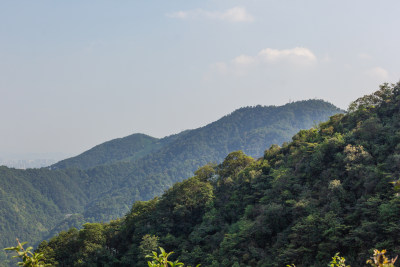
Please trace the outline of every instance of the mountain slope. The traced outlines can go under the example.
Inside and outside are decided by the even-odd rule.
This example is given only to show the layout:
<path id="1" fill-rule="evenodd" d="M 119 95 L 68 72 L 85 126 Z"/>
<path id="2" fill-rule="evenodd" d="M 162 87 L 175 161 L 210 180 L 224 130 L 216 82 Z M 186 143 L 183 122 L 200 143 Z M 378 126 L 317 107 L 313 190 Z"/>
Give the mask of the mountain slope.
<path id="1" fill-rule="evenodd" d="M 183 135 L 188 131 L 184 131 L 178 134 L 168 136 L 160 139 L 143 134 L 137 133 L 121 138 L 114 139 L 98 145 L 87 151 L 77 156 L 60 161 L 50 166 L 49 169 L 65 169 L 69 168 L 88 169 L 102 165 L 118 162 L 133 162 L 158 150 L 173 141 L 181 135 Z"/>
<path id="2" fill-rule="evenodd" d="M 148 154 L 157 147 L 157 143 L 158 139 L 142 134 L 132 134 L 132 135 L 122 138 L 112 140 L 96 146 L 89 150 L 75 157 L 63 160 L 51 166 L 51 169 L 56 169 L 75 168 L 86 169 L 105 164 L 125 160 L 134 160 Z"/>
<path id="3" fill-rule="evenodd" d="M 52 232 L 53 228 L 58 230 L 67 229 L 83 221 L 106 221 L 123 215 L 128 211 L 133 202 L 140 200 L 147 200 L 161 194 L 174 183 L 192 175 L 198 167 L 209 162 L 221 162 L 230 151 L 241 149 L 256 157 L 262 156 L 264 149 L 274 143 L 281 143 L 289 140 L 289 136 L 302 128 L 308 128 L 336 113 L 341 111 L 332 105 L 320 100 L 310 100 L 288 104 L 280 107 L 249 107 L 240 109 L 207 126 L 198 129 L 186 131 L 176 135 L 157 140 L 143 135 L 135 135 L 103 144 L 79 156 L 55 165 L 58 170 L 50 170 L 45 168 L 33 170 L 17 170 L 3 167 L 0 176 L 0 197 L 3 203 L 0 207 L 3 220 L 1 224 L 0 246 L 11 246 L 15 237 L 32 236 L 31 243 Z M 10 208 L 16 202 L 24 208 L 23 212 Z M 122 147 L 121 156 L 115 147 Z M 66 166 L 73 166 L 73 169 L 62 169 Z M 107 162 L 106 164 L 95 166 L 101 162 Z M 111 151 L 109 157 L 106 151 Z M 33 222 L 30 227 L 27 222 Z"/>
<path id="4" fill-rule="evenodd" d="M 148 199 L 160 194 L 174 183 L 191 175 L 198 167 L 210 162 L 221 162 L 230 151 L 242 150 L 254 157 L 261 157 L 266 147 L 276 143 L 281 144 L 286 141 L 300 129 L 306 129 L 341 110 L 331 104 L 320 100 L 307 100 L 288 104 L 278 107 L 273 106 L 265 107 L 260 106 L 243 108 L 236 111 L 207 126 L 186 132 L 186 134 L 179 136 L 173 141 L 159 150 L 132 163 L 121 163 L 103 166 L 91 169 L 87 172 L 90 177 L 89 187 L 93 188 L 101 184 L 108 191 L 102 192 L 85 207 L 85 217 L 106 221 L 121 216 L 134 201 Z"/>
<path id="5" fill-rule="evenodd" d="M 239 151 L 230 153 L 220 165 L 207 165 L 196 171 L 195 176 L 176 184 L 160 197 L 146 202 L 136 202 L 129 213 L 122 219 L 106 224 L 86 224 L 79 232 L 73 229 L 41 244 L 39 248 L 49 263 L 79 266 L 100 265 L 131 266 L 147 266 L 145 255 L 161 246 L 179 256 L 182 262 L 192 265 L 200 263 L 204 266 L 219 267 L 242 266 L 286 266 L 293 263 L 300 267 L 311 267 L 326 266 L 335 252 L 340 252 L 351 266 L 363 266 L 373 249 L 388 249 L 393 258 L 400 253 L 400 200 L 391 182 L 400 183 L 400 83 L 392 86 L 384 85 L 375 94 L 360 98 L 350 106 L 349 113 L 336 115 L 316 129 L 302 130 L 292 137 L 292 141 L 280 147 L 275 145 L 266 151 L 261 159 L 255 160 Z"/>
<path id="6" fill-rule="evenodd" d="M 14 243 L 16 237 L 26 240 L 37 240 L 41 238 L 61 220 L 67 214 L 82 212 L 84 205 L 88 199 L 82 188 L 80 181 L 86 178 L 85 174 L 79 171 L 70 171 L 66 172 L 52 171 L 45 169 L 38 169 L 18 170 L 0 166 L 0 177 L 1 181 L 0 190 L 0 245 L 4 247 L 7 245 Z"/>

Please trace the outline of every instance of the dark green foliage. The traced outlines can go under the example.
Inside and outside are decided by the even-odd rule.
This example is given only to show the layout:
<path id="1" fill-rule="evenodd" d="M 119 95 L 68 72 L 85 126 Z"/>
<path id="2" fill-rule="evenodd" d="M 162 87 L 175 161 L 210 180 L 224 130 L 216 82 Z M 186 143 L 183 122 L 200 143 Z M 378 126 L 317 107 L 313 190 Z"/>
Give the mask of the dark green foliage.
<path id="1" fill-rule="evenodd" d="M 13 244 L 16 237 L 17 236 L 24 240 L 32 240 L 36 241 L 48 234 L 48 230 L 53 228 L 68 214 L 82 212 L 82 206 L 87 201 L 87 197 L 82 190 L 74 180 L 79 180 L 84 178 L 83 174 L 79 172 L 74 172 L 73 178 L 69 175 L 63 172 L 51 171 L 44 169 L 15 170 L 4 167 L 0 167 L 0 175 L 1 179 L 0 192 L 0 243 L 5 246 Z"/>
<path id="2" fill-rule="evenodd" d="M 316 129 L 302 130 L 293 137 L 291 142 L 279 147 L 274 145 L 264 153 L 264 158 L 253 160 L 241 152 L 230 153 L 220 165 L 205 165 L 197 171 L 195 176 L 175 185 L 160 197 L 146 202 L 136 202 L 123 219 L 102 226 L 110 230 L 104 235 L 106 244 L 98 248 L 97 253 L 109 251 L 108 260 L 117 266 L 130 266 L 140 261 L 143 242 L 148 236 L 158 236 L 157 243 L 168 251 L 175 251 L 181 261 L 191 265 L 200 263 L 204 266 L 220 267 L 241 266 L 285 266 L 293 263 L 298 267 L 325 266 L 338 251 L 346 258 L 346 264 L 353 266 L 363 266 L 374 250 L 390 249 L 390 258 L 400 254 L 400 199 L 394 190 L 400 174 L 400 84 L 390 86 L 385 84 L 374 96 L 379 96 L 372 103 L 365 101 L 356 105 L 347 115 L 336 115 Z M 50 243 L 64 237 L 60 235 L 41 245 L 39 251 L 45 253 L 48 261 L 67 261 L 71 259 L 79 260 L 83 246 L 78 246 L 66 258 L 45 252 L 57 249 Z M 86 260 L 97 259 L 88 253 Z"/>
<path id="3" fill-rule="evenodd" d="M 289 104 L 279 107 L 248 107 L 240 109 L 217 121 L 199 129 L 185 131 L 179 134 L 160 139 L 138 134 L 104 143 L 74 158 L 68 159 L 52 166 L 51 170 L 44 168 L 40 169 L 16 170 L 0 166 L 0 199 L 3 203 L 0 207 L 0 244 L 4 247 L 12 245 L 16 236 L 28 241 L 32 244 L 41 239 L 50 237 L 60 231 L 65 231 L 72 227 L 80 228 L 84 222 L 95 222 L 108 221 L 125 215 L 134 201 L 147 200 L 161 194 L 175 183 L 191 176 L 196 169 L 210 162 L 220 163 L 230 151 L 241 150 L 254 157 L 261 157 L 265 148 L 274 143 L 283 143 L 300 129 L 309 128 L 316 122 L 325 120 L 340 110 L 330 104 L 320 100 L 309 100 Z M 217 167 L 212 164 L 204 167 L 196 173 L 197 178 L 183 184 L 178 184 L 184 191 L 186 187 L 195 186 L 203 193 L 208 193 L 201 199 L 192 200 L 189 193 L 178 198 L 176 191 L 168 191 L 160 200 L 160 204 L 171 210 L 173 216 L 165 222 L 166 232 L 176 230 L 176 222 L 181 221 L 182 232 L 187 233 L 193 231 L 193 225 L 201 220 L 201 212 L 209 200 L 210 182 L 221 184 L 221 188 L 229 188 L 235 185 L 239 169 L 249 162 L 248 156 L 240 155 L 240 161 L 233 157 L 233 164 L 226 160 L 227 166 Z M 237 206 L 232 204 L 227 207 L 225 217 L 231 221 L 237 220 Z M 129 251 L 136 251 L 142 237 L 149 233 L 145 231 L 138 238 L 138 243 Z M 179 199 L 179 205 L 166 200 L 172 198 Z M 169 234 L 168 238 L 175 240 L 175 235 Z M 240 199 L 241 195 L 236 193 L 235 197 Z M 159 214 L 167 218 L 169 214 Z M 263 168 L 269 168 L 266 164 Z"/>

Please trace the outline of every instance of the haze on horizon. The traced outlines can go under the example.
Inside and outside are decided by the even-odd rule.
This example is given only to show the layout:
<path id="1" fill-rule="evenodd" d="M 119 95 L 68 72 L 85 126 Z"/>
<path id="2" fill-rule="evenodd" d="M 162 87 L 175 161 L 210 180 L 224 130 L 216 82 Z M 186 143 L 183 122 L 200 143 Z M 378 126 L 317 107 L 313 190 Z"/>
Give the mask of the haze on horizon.
<path id="1" fill-rule="evenodd" d="M 75 155 L 105 141 L 139 132 L 160 137 L 203 126 L 243 106 L 264 105 L 281 105 L 291 101 L 316 98 L 326 100 L 345 110 L 354 99 L 377 90 L 382 82 L 394 83 L 400 79 L 400 38 L 398 33 L 400 2 L 393 0 L 379 2 L 373 1 L 319 1 L 315 0 L 299 1 L 244 0 L 168 1 L 49 1 L 7 0 L 0 2 L 0 105 L 1 123 L 0 156 L 6 153 L 20 154 L 61 152 L 65 154 Z"/>

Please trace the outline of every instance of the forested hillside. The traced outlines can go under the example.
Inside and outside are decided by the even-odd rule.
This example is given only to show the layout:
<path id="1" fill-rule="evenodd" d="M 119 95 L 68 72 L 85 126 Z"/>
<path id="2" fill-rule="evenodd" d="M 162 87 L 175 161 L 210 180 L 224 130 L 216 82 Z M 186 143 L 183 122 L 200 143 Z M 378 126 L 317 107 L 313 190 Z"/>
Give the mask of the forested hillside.
<path id="1" fill-rule="evenodd" d="M 0 207 L 1 216 L 0 220 L 0 247 L 13 246 L 16 236 L 33 244 L 38 240 L 49 237 L 72 226 L 78 227 L 84 222 L 108 221 L 124 215 L 135 201 L 148 200 L 162 193 L 176 182 L 192 175 L 197 168 L 209 162 L 220 163 L 228 153 L 237 150 L 242 150 L 256 157 L 262 156 L 264 149 L 274 143 L 282 144 L 300 129 L 305 129 L 341 111 L 331 104 L 320 100 L 308 100 L 277 107 L 273 106 L 265 107 L 261 106 L 242 108 L 223 118 L 202 128 L 185 131 L 179 134 L 160 139 L 138 134 L 104 143 L 76 157 L 61 162 L 49 168 L 26 170 L 17 170 L 4 167 L 0 167 L 0 199 L 2 203 Z"/>
<path id="2" fill-rule="evenodd" d="M 119 162 L 132 162 L 145 156 L 159 149 L 173 141 L 181 135 L 185 134 L 185 131 L 179 134 L 173 135 L 160 139 L 143 134 L 133 134 L 129 136 L 112 140 L 98 145 L 87 151 L 75 157 L 63 160 L 51 166 L 50 169 L 64 169 L 68 168 L 89 169 L 101 165 Z"/>
<path id="3" fill-rule="evenodd" d="M 87 178 L 87 175 L 81 171 L 75 170 L 61 171 L 50 171 L 46 169 L 32 169 L 24 170 L 10 169 L 1 165 L 0 170 L 0 245 L 4 247 L 15 242 L 16 237 L 34 242 L 48 235 L 50 229 L 54 228 L 60 221 L 74 213 L 81 213 L 88 198 L 85 193 L 81 182 Z M 83 220 L 73 224 L 72 222 L 69 226 L 79 227 Z M 5 256 L 2 252 L 1 256 Z"/>
<path id="4" fill-rule="evenodd" d="M 266 151 L 261 159 L 254 159 L 239 151 L 228 154 L 220 165 L 208 164 L 198 169 L 193 177 L 177 183 L 160 197 L 147 201 L 137 201 L 123 218 L 107 223 L 86 223 L 81 231 L 72 229 L 40 244 L 38 251 L 43 252 L 48 263 L 61 266 L 147 266 L 144 256 L 159 246 L 180 256 L 180 260 L 192 266 L 199 263 L 203 266 L 221 267 L 240 266 L 285 266 L 292 263 L 299 267 L 325 267 L 335 253 L 339 252 L 347 258 L 347 263 L 354 267 L 363 266 L 373 249 L 388 249 L 393 256 L 400 254 L 400 199 L 396 194 L 392 183 L 400 180 L 400 83 L 392 86 L 385 84 L 376 93 L 358 99 L 351 105 L 347 114 L 337 114 L 315 128 L 300 131 L 292 137 L 292 141 L 281 146 L 273 145 Z"/>
<path id="5" fill-rule="evenodd" d="M 105 193 L 92 195 L 91 200 L 86 207 L 84 217 L 99 221 L 106 221 L 120 216 L 129 210 L 129 206 L 136 200 L 147 200 L 162 193 L 176 182 L 192 175 L 198 167 L 210 162 L 220 163 L 228 153 L 237 150 L 242 150 L 254 157 L 261 157 L 264 150 L 272 144 L 281 144 L 287 140 L 300 129 L 306 129 L 332 115 L 342 111 L 331 104 L 320 100 L 307 100 L 293 103 L 278 107 L 273 106 L 267 107 L 262 106 L 242 108 L 204 127 L 193 130 L 187 131 L 162 148 L 132 163 L 119 163 L 100 166 L 86 171 L 90 178 L 88 186 L 96 192 L 106 189 Z"/>

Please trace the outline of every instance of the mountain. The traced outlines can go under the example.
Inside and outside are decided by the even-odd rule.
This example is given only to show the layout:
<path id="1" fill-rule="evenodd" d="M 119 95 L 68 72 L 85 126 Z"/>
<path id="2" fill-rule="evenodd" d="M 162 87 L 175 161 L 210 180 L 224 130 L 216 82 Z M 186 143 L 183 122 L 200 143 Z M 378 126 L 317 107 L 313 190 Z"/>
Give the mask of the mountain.
<path id="1" fill-rule="evenodd" d="M 4 167 L 0 167 L 0 199 L 2 203 L 0 207 L 1 216 L 0 227 L 0 246 L 11 246 L 17 236 L 32 243 L 44 237 L 49 237 L 57 231 L 64 230 L 72 226 L 78 227 L 83 222 L 107 221 L 121 216 L 127 212 L 135 201 L 148 200 L 162 193 L 176 182 L 192 175 L 198 167 L 211 162 L 220 163 L 229 152 L 240 149 L 255 157 L 262 156 L 265 148 L 274 143 L 280 144 L 291 139 L 289 137 L 300 129 L 305 129 L 327 119 L 332 115 L 342 111 L 331 104 L 320 100 L 308 100 L 288 104 L 279 107 L 271 106 L 266 107 L 260 106 L 239 109 L 215 122 L 201 128 L 185 131 L 176 135 L 158 139 L 141 134 L 136 134 L 104 143 L 76 157 L 62 161 L 48 168 L 19 170 Z"/>
<path id="2" fill-rule="evenodd" d="M 173 142 L 167 149 L 184 150 L 187 143 L 195 143 L 195 150 L 202 146 L 212 146 L 209 150 L 213 150 L 216 144 L 223 143 L 223 151 L 219 150 L 221 160 L 225 154 L 238 148 L 253 156 L 261 156 L 265 148 L 258 145 L 267 139 L 268 144 L 280 144 L 288 140 L 299 129 L 308 128 L 334 114 L 342 111 L 331 104 L 320 100 L 310 100 L 290 103 L 280 107 L 272 106 L 267 107 L 263 106 L 247 107 L 239 109 L 217 121 L 199 129 L 184 131 L 178 134 L 159 139 L 143 134 L 133 134 L 129 136 L 112 140 L 101 144 L 75 157 L 69 158 L 52 165 L 49 169 L 64 169 L 69 168 L 88 169 L 102 165 L 113 163 L 129 162 L 130 163 L 149 155 L 152 156 L 154 152 Z M 230 139 L 229 143 L 225 144 L 224 139 Z M 207 140 L 210 135 L 215 141 Z M 182 139 L 186 133 L 190 134 Z"/>
<path id="3" fill-rule="evenodd" d="M 13 169 L 0 165 L 0 247 L 6 247 L 13 243 L 17 237 L 23 240 L 31 240 L 31 242 L 35 242 L 48 235 L 49 231 L 53 228 L 64 218 L 73 213 L 83 212 L 83 208 L 88 199 L 83 189 L 81 182 L 88 177 L 84 173 L 77 170 L 59 171 L 50 171 L 44 168 L 40 169 L 31 169 L 23 170 Z M 70 224 L 70 226 L 80 227 L 80 224 Z M 6 255 L 0 254 L 0 259 Z"/>
<path id="4" fill-rule="evenodd" d="M 170 259 L 175 260 L 174 255 L 179 255 L 181 261 L 193 266 L 200 263 L 204 266 L 218 267 L 243 266 L 286 266 L 292 263 L 299 267 L 311 267 L 326 266 L 336 252 L 340 252 L 351 266 L 364 266 L 373 249 L 388 249 L 391 258 L 400 254 L 400 199 L 395 191 L 400 189 L 400 83 L 393 85 L 384 84 L 375 94 L 362 97 L 353 102 L 347 114 L 337 114 L 315 128 L 300 131 L 292 137 L 292 141 L 279 146 L 273 144 L 260 159 L 254 159 L 240 151 L 230 152 L 220 164 L 208 164 L 198 169 L 192 178 L 176 183 L 161 196 L 148 201 L 137 201 L 123 218 L 107 223 L 85 223 L 82 230 L 70 229 L 39 245 L 38 251 L 43 252 L 48 263 L 64 266 L 147 266 L 145 255 L 161 246 L 168 251 L 176 251 Z"/>
<path id="5" fill-rule="evenodd" d="M 50 169 L 64 169 L 68 168 L 89 169 L 98 166 L 118 162 L 133 162 L 138 159 L 150 154 L 173 141 L 179 136 L 185 134 L 185 131 L 179 134 L 173 135 L 160 139 L 143 134 L 135 134 L 122 138 L 114 139 L 96 146 L 89 150 L 77 156 L 60 161 L 50 167 Z"/>
<path id="6" fill-rule="evenodd" d="M 137 158 L 148 154 L 154 149 L 158 139 L 144 134 L 132 134 L 132 135 L 122 138 L 115 139 L 96 146 L 89 150 L 75 157 L 63 160 L 51 166 L 51 169 L 59 169 L 72 168 L 87 169 L 101 165 L 129 159 L 133 161 Z"/>
<path id="7" fill-rule="evenodd" d="M 296 102 L 277 107 L 273 106 L 265 107 L 260 106 L 241 108 L 215 122 L 203 127 L 186 132 L 159 150 L 140 159 L 133 163 L 120 163 L 101 166 L 87 171 L 88 175 L 91 177 L 89 187 L 94 188 L 100 186 L 107 189 L 106 193 L 101 192 L 98 196 L 93 195 L 85 210 L 85 217 L 98 221 L 107 221 L 122 215 L 134 201 L 146 199 L 162 194 L 165 189 L 191 175 L 198 167 L 211 162 L 220 163 L 230 151 L 241 150 L 254 157 L 261 157 L 265 149 L 273 144 L 281 144 L 287 140 L 300 129 L 306 129 L 326 118 L 341 111 L 331 104 L 320 100 L 309 100 Z"/>

